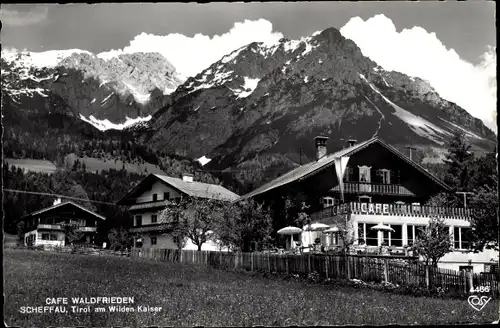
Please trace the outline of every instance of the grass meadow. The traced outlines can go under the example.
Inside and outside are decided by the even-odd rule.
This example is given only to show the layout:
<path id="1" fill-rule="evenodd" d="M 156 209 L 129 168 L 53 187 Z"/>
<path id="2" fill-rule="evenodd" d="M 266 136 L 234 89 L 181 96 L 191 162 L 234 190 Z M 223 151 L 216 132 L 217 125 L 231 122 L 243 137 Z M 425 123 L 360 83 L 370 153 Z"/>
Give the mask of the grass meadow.
<path id="1" fill-rule="evenodd" d="M 4 268 L 5 322 L 9 325 L 26 327 L 69 326 L 126 326 L 130 327 L 155 326 L 242 326 L 265 325 L 269 326 L 370 324 L 375 325 L 398 324 L 407 325 L 466 323 L 490 323 L 496 319 L 498 306 L 492 299 L 480 313 L 471 308 L 466 300 L 455 300 L 405 296 L 339 285 L 313 285 L 305 282 L 266 278 L 256 274 L 222 271 L 206 267 L 109 256 L 81 255 L 36 251 L 4 249 Z M 99 297 L 117 296 L 134 297 L 136 306 L 163 307 L 160 312 L 109 313 L 24 314 L 19 311 L 22 306 L 43 306 L 47 297 Z"/>
<path id="2" fill-rule="evenodd" d="M 165 174 L 159 167 L 150 163 L 146 162 L 142 164 L 138 163 L 125 163 L 121 160 L 109 158 L 105 159 L 104 158 L 84 157 L 78 157 L 74 154 L 70 154 L 65 157 L 65 160 L 68 161 L 69 165 L 72 166 L 77 158 L 81 162 L 85 163 L 87 172 L 92 172 L 113 169 L 117 170 L 121 170 L 125 165 L 125 170 L 129 172 L 146 175 L 152 173 L 161 174 Z"/>
<path id="3" fill-rule="evenodd" d="M 21 159 L 5 158 L 4 161 L 5 165 L 18 167 L 26 171 L 30 171 L 37 172 L 46 173 L 50 174 L 56 171 L 56 166 L 51 162 L 47 160 L 27 159 Z"/>

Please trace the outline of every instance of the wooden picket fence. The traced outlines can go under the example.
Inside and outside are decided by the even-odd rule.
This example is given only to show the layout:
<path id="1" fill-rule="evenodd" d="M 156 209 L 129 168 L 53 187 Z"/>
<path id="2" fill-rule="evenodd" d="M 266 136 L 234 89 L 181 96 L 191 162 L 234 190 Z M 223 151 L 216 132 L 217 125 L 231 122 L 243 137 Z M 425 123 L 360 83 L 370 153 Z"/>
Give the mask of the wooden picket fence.
<path id="1" fill-rule="evenodd" d="M 339 279 L 357 279 L 367 282 L 385 282 L 400 286 L 411 285 L 429 288 L 441 288 L 459 294 L 469 294 L 471 287 L 483 286 L 489 287 L 489 295 L 499 296 L 499 274 L 471 274 L 456 271 L 426 266 L 410 258 L 401 257 L 397 259 L 392 259 L 384 256 L 340 255 L 329 255 L 308 253 L 299 255 L 250 252 L 252 253 L 239 253 L 208 251 L 161 249 L 148 248 L 140 249 L 134 247 L 129 255 L 133 258 L 141 258 L 169 262 L 202 265 L 223 269 L 241 269 L 249 271 L 306 275 L 315 272 L 322 278 Z"/>

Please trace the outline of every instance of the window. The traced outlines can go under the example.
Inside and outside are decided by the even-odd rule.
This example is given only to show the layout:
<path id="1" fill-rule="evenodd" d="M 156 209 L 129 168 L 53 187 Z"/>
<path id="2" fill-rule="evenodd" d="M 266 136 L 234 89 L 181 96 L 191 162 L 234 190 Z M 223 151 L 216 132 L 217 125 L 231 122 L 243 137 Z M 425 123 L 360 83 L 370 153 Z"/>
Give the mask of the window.
<path id="1" fill-rule="evenodd" d="M 135 215 L 135 226 L 141 226 L 142 224 L 142 217 L 141 215 L 137 215 L 136 217 Z"/>
<path id="2" fill-rule="evenodd" d="M 425 225 L 407 225 L 407 233 L 408 245 L 413 244 L 419 236 L 420 237 L 424 233 L 423 229 L 425 229 Z"/>
<path id="3" fill-rule="evenodd" d="M 378 234 L 376 230 L 371 230 L 370 228 L 376 225 L 374 224 L 358 223 L 358 241 L 364 241 L 367 246 L 378 246 Z"/>
<path id="4" fill-rule="evenodd" d="M 50 240 L 49 234 L 47 233 L 43 233 L 42 236 L 42 240 Z"/>
<path id="5" fill-rule="evenodd" d="M 459 266 L 459 271 L 471 271 L 472 273 L 473 269 L 473 266 Z"/>
<path id="6" fill-rule="evenodd" d="M 388 240 L 388 245 L 391 246 L 402 247 L 403 245 L 402 229 L 402 225 L 392 225 L 392 224 L 389 226 L 395 230 L 394 232 L 389 232 L 387 242 Z"/>
<path id="7" fill-rule="evenodd" d="M 165 200 L 169 200 L 170 198 L 169 192 L 164 192 L 163 195 L 163 199 Z"/>
<path id="8" fill-rule="evenodd" d="M 359 170 L 359 181 L 362 182 L 371 182 L 371 176 L 370 171 L 371 167 L 365 166 L 358 166 Z"/>
<path id="9" fill-rule="evenodd" d="M 386 184 L 390 184 L 391 178 L 391 171 L 387 169 L 381 169 L 377 171 L 377 174 L 381 183 Z"/>
<path id="10" fill-rule="evenodd" d="M 151 237 L 151 245 L 156 245 L 157 243 L 157 237 Z"/>
<path id="11" fill-rule="evenodd" d="M 50 240 L 55 241 L 57 240 L 57 235 L 53 234 L 50 234 Z"/>
<path id="12" fill-rule="evenodd" d="M 353 180 L 353 168 L 351 167 L 346 167 L 344 174 L 344 182 L 349 182 Z"/>
<path id="13" fill-rule="evenodd" d="M 325 208 L 326 207 L 330 207 L 336 204 L 338 202 L 336 202 L 337 200 L 331 197 L 323 197 L 322 201 Z"/>
<path id="14" fill-rule="evenodd" d="M 358 223 L 358 243 L 362 241 L 365 242 L 365 238 L 364 225 L 365 227 L 364 223 Z"/>
<path id="15" fill-rule="evenodd" d="M 155 214 L 151 216 L 151 223 L 157 223 L 157 215 Z"/>
<path id="16" fill-rule="evenodd" d="M 153 203 L 155 201 L 157 201 L 157 194 L 156 193 L 152 195 L 153 199 Z"/>
<path id="17" fill-rule="evenodd" d="M 454 227 L 453 232 L 454 248 L 457 249 L 469 249 L 472 247 L 471 238 L 472 229 L 467 227 Z"/>
<path id="18" fill-rule="evenodd" d="M 472 247 L 472 229 L 470 228 L 461 228 L 461 243 L 462 249 L 471 249 Z"/>

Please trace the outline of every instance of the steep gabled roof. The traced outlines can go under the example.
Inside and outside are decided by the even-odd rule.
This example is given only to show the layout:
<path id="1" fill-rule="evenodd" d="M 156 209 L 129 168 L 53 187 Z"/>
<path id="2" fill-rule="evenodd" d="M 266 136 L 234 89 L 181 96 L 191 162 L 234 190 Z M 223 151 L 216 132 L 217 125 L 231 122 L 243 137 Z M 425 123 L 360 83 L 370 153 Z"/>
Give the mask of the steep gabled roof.
<path id="1" fill-rule="evenodd" d="M 74 206 L 98 218 L 104 220 L 106 220 L 106 218 L 77 204 L 70 201 L 60 203 L 47 208 L 42 209 L 31 213 L 23 217 L 23 219 L 27 217 L 32 216 L 38 215 L 45 212 L 51 211 L 57 208 L 68 205 Z"/>
<path id="2" fill-rule="evenodd" d="M 116 203 L 119 205 L 124 205 L 129 198 L 139 190 L 150 184 L 154 183 L 156 181 L 160 181 L 181 193 L 193 197 L 206 198 L 211 199 L 233 201 L 239 198 L 239 196 L 231 191 L 219 185 L 196 182 L 195 181 L 191 182 L 185 181 L 181 179 L 158 174 L 150 174 L 135 187 L 130 190 L 121 200 Z"/>
<path id="3" fill-rule="evenodd" d="M 242 199 L 247 199 L 293 182 L 305 179 L 334 164 L 335 159 L 346 156 L 350 156 L 359 151 L 375 143 L 378 143 L 391 152 L 430 178 L 446 190 L 450 190 L 451 188 L 417 163 L 411 160 L 404 154 L 378 137 L 374 137 L 374 138 L 367 140 L 323 157 L 317 161 L 311 162 L 298 167 L 287 173 L 269 182 L 249 193 L 239 198 Z"/>
<path id="4" fill-rule="evenodd" d="M 188 182 L 178 178 L 169 177 L 164 175 L 153 174 L 158 178 L 165 182 L 174 188 L 190 196 L 194 197 L 207 198 L 221 200 L 227 200 L 232 201 L 238 199 L 239 195 L 219 185 L 203 183 L 199 182 Z"/>

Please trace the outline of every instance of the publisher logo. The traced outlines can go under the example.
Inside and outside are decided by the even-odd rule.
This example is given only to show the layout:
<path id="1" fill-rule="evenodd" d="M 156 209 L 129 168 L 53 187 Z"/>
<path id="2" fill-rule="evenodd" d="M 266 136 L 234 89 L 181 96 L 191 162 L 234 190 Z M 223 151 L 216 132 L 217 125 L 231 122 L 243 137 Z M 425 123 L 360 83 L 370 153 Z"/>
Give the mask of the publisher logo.
<path id="1" fill-rule="evenodd" d="M 477 311 L 481 311 L 491 299 L 491 297 L 483 296 L 472 295 L 468 297 L 468 302 L 472 308 L 473 308 Z"/>

